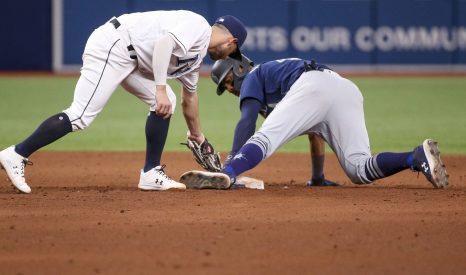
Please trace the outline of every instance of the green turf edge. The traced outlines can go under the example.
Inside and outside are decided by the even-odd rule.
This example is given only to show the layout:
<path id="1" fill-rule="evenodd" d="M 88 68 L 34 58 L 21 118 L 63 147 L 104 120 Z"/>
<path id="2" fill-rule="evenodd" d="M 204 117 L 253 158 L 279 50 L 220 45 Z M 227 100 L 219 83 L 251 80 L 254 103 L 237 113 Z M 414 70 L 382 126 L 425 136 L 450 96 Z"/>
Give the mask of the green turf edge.
<path id="1" fill-rule="evenodd" d="M 416 77 L 412 78 L 380 77 L 359 77 L 351 79 L 360 87 L 364 95 L 366 123 L 373 153 L 385 151 L 409 151 L 427 137 L 439 140 L 442 153 L 455 154 L 466 154 L 466 89 L 466 78 L 437 77 L 433 78 Z M 77 77 L 2 77 L 0 79 L 0 147 L 2 148 L 18 142 L 27 137 L 45 118 L 66 108 L 71 102 Z M 44 149 L 46 150 L 101 151 L 143 151 L 145 147 L 144 127 L 148 108 L 136 98 L 119 88 L 111 98 L 104 110 L 87 130 L 71 134 Z M 206 135 L 219 151 L 228 151 L 231 145 L 234 128 L 239 117 L 238 99 L 228 93 L 217 97 L 214 84 L 208 78 L 202 78 L 199 85 L 200 113 L 203 129 Z M 179 92 L 176 92 L 178 105 L 172 118 L 165 151 L 187 151 L 180 143 L 184 141 L 187 129 L 181 113 Z M 308 152 L 307 137 L 299 137 L 283 147 L 278 151 L 285 152 Z M 179 90 L 178 83 L 170 82 L 175 91 Z"/>

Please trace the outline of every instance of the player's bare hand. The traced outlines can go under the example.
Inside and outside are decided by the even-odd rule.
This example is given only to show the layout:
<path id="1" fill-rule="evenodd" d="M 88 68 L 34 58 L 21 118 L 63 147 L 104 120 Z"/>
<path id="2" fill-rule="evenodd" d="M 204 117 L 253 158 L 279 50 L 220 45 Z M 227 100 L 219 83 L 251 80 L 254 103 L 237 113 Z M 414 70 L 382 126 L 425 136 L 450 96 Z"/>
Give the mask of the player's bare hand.
<path id="1" fill-rule="evenodd" d="M 161 88 L 159 87 L 161 86 L 157 86 L 156 98 L 156 102 L 157 106 L 155 111 L 158 116 L 162 116 L 165 120 L 171 116 L 172 112 L 172 105 L 166 93 L 165 87 Z"/>
<path id="2" fill-rule="evenodd" d="M 196 141 L 198 144 L 202 144 L 204 142 L 205 138 L 205 137 L 202 132 L 195 133 L 197 134 L 191 133 L 188 129 L 187 136 L 188 139 Z"/>

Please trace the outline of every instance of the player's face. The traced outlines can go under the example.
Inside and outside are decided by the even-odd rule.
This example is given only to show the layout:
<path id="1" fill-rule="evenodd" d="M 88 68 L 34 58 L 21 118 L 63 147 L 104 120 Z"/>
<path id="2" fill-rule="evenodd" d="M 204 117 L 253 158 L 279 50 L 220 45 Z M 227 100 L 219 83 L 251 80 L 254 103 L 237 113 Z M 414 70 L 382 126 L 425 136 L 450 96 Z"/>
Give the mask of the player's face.
<path id="1" fill-rule="evenodd" d="M 234 80 L 233 71 L 230 70 L 230 71 L 225 78 L 223 82 L 223 87 L 229 92 L 237 96 L 239 96 L 240 92 L 236 90 L 235 91 L 234 84 Z"/>
<path id="2" fill-rule="evenodd" d="M 236 40 L 232 38 L 233 39 L 230 39 L 224 43 L 214 47 L 212 47 L 208 49 L 208 53 L 211 59 L 214 60 L 224 59 L 232 53 L 236 51 L 237 47 Z"/>

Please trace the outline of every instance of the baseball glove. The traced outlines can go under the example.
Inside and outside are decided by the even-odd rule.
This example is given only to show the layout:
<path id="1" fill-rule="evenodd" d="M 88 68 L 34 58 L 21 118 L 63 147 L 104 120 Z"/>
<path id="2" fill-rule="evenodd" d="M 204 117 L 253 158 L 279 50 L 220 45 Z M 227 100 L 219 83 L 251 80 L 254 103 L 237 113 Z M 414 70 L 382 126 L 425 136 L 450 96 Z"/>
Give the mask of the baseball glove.
<path id="1" fill-rule="evenodd" d="M 187 139 L 187 143 L 180 143 L 187 146 L 192 152 L 194 158 L 199 165 L 206 170 L 212 172 L 220 172 L 223 168 L 221 164 L 220 158 L 220 154 L 214 150 L 213 146 L 209 143 L 206 138 L 203 143 L 199 145 L 196 141 Z"/>

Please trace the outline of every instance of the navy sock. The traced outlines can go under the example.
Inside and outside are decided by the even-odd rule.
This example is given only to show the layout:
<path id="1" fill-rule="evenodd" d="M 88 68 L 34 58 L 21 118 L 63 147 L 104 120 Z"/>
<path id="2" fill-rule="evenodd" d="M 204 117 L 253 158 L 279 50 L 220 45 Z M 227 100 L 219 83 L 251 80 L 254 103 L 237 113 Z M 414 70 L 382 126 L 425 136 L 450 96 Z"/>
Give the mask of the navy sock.
<path id="1" fill-rule="evenodd" d="M 19 144 L 16 145 L 15 150 L 17 153 L 26 158 L 27 158 L 33 153 L 43 147 L 55 141 L 69 133 L 72 132 L 72 126 L 70 121 L 68 117 L 65 113 L 59 113 L 47 119 L 25 140 Z"/>
<path id="2" fill-rule="evenodd" d="M 263 153 L 261 149 L 258 145 L 252 143 L 248 143 L 243 146 L 233 158 L 230 163 L 222 170 L 232 178 L 237 176 L 244 172 L 253 168 L 260 163 L 263 159 Z"/>
<path id="3" fill-rule="evenodd" d="M 410 161 L 412 162 L 412 156 L 413 152 L 395 153 L 386 152 L 375 155 L 369 158 L 365 165 L 365 169 L 367 178 L 372 181 L 377 179 L 384 178 L 399 172 L 408 168 L 411 166 Z"/>
<path id="4" fill-rule="evenodd" d="M 408 167 L 412 167 L 413 165 L 414 156 L 414 152 L 411 152 L 406 160 L 406 163 Z"/>
<path id="5" fill-rule="evenodd" d="M 168 132 L 170 122 L 170 118 L 164 119 L 161 117 L 156 115 L 155 112 L 150 112 L 146 122 L 145 132 L 146 136 L 146 157 L 145 161 L 144 172 L 148 171 L 155 167 L 160 165 L 161 157 L 166 140 Z"/>

